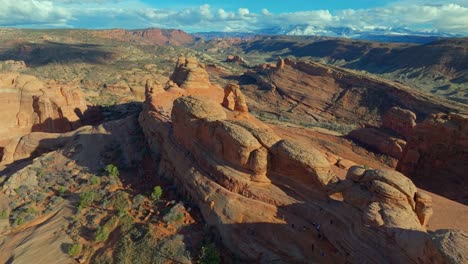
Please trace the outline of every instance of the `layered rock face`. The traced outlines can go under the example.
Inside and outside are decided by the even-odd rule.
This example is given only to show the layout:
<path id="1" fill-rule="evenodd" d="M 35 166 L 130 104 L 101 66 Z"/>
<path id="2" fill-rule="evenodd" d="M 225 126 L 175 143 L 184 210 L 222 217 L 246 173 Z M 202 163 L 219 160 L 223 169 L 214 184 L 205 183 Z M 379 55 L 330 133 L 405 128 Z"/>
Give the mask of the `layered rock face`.
<path id="1" fill-rule="evenodd" d="M 459 194 L 463 203 L 468 203 L 467 199 L 468 195 L 466 185 L 468 166 L 468 120 L 467 116 L 456 114 L 437 114 L 431 116 L 424 121 L 415 126 L 397 166 L 397 170 L 410 176 L 419 178 L 422 181 L 433 182 L 433 184 L 444 185 L 449 184 L 463 189 Z M 454 197 L 455 189 L 449 190 L 441 190 L 448 197 Z"/>
<path id="2" fill-rule="evenodd" d="M 33 132 L 39 132 L 60 133 L 69 131 L 77 128 L 82 125 L 81 119 L 84 117 L 87 107 L 84 96 L 79 87 L 71 87 L 51 81 L 47 83 L 43 83 L 36 78 L 32 76 L 15 73 L 2 73 L 0 76 L 0 115 L 2 122 L 2 126 L 0 130 L 0 147 L 4 148 L 3 154 L 0 161 L 5 162 L 5 159 L 11 159 L 14 153 L 10 153 L 10 148 L 16 148 L 11 146 L 11 142 L 17 142 L 21 136 Z"/>
<path id="3" fill-rule="evenodd" d="M 218 231 L 224 245 L 243 261 L 265 263 L 303 263 L 312 262 L 335 263 L 353 262 L 380 263 L 446 263 L 445 259 L 432 243 L 429 234 L 425 232 L 427 222 L 432 213 L 431 198 L 418 192 L 413 183 L 402 174 L 391 170 L 375 170 L 357 166 L 351 167 L 345 180 L 340 180 L 332 173 L 327 159 L 318 151 L 278 137 L 270 128 L 247 113 L 221 107 L 223 92 L 218 89 L 192 89 L 180 97 L 168 90 L 147 91 L 147 97 L 139 120 L 158 166 L 158 175 L 173 179 L 180 189 L 198 205 L 207 223 Z"/>
<path id="4" fill-rule="evenodd" d="M 303 124 L 328 122 L 340 124 L 359 125 L 349 136 L 349 137 L 377 151 L 391 156 L 397 159 L 401 157 L 408 137 L 416 124 L 416 117 L 422 120 L 431 114 L 442 112 L 467 112 L 456 104 L 450 104 L 423 94 L 403 85 L 352 71 L 311 62 L 289 59 L 278 59 L 276 65 L 264 64 L 254 71 L 247 72 L 246 76 L 254 78 L 256 85 L 247 85 L 243 88 L 247 90 L 246 95 L 251 98 L 256 112 L 274 113 L 283 119 L 300 120 Z"/>

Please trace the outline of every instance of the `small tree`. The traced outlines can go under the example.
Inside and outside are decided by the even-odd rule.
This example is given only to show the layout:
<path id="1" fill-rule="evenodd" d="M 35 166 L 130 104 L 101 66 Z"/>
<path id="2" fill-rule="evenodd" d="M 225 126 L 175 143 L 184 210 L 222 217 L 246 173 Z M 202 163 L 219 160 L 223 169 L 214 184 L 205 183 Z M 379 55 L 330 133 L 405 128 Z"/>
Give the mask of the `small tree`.
<path id="1" fill-rule="evenodd" d="M 155 186 L 157 187 L 154 187 L 152 194 L 151 192 L 151 197 L 153 201 L 158 201 L 162 195 L 163 193 L 163 191 L 161 187 L 159 186 Z"/>
<path id="2" fill-rule="evenodd" d="M 108 176 L 113 177 L 118 177 L 120 174 L 117 166 L 116 166 L 112 164 L 108 164 L 105 168 L 105 170 Z"/>

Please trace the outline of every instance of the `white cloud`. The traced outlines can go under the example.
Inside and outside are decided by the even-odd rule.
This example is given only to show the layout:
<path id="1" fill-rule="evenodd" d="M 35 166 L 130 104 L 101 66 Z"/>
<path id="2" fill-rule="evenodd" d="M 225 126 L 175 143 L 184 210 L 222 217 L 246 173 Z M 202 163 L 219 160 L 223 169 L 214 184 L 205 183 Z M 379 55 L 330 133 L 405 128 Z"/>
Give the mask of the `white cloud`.
<path id="1" fill-rule="evenodd" d="M 405 28 L 424 31 L 440 31 L 468 35 L 468 0 L 454 0 L 450 1 L 438 0 L 404 0 L 378 8 L 337 10 L 333 11 L 325 10 L 308 10 L 290 13 L 271 13 L 268 9 L 264 8 L 257 13 L 242 7 L 235 10 L 229 10 L 208 5 L 174 9 L 160 9 L 149 6 L 137 0 L 0 0 L 0 26 L 23 26 L 46 27 L 59 26 L 99 28 L 113 27 L 134 28 L 156 27 L 173 28 L 179 28 L 189 31 L 252 31 L 263 28 L 280 27 L 295 25 L 299 24 L 316 28 L 346 26 L 356 29 L 389 28 Z"/>
<path id="2" fill-rule="evenodd" d="M 241 16 L 241 17 L 249 15 L 250 13 L 249 9 L 245 8 L 239 8 L 238 11 L 239 16 Z"/>
<path id="3" fill-rule="evenodd" d="M 37 25 L 54 26 L 66 26 L 66 22 L 69 21 L 72 17 L 69 11 L 64 8 L 58 7 L 51 1 L 20 0 L 10 1 L 12 0 L 0 0 L 0 26 L 10 26 L 25 25 L 33 26 Z"/>
<path id="4" fill-rule="evenodd" d="M 272 15 L 272 13 L 270 13 L 268 9 L 264 8 L 261 10 L 261 11 L 263 15 L 268 16 Z"/>

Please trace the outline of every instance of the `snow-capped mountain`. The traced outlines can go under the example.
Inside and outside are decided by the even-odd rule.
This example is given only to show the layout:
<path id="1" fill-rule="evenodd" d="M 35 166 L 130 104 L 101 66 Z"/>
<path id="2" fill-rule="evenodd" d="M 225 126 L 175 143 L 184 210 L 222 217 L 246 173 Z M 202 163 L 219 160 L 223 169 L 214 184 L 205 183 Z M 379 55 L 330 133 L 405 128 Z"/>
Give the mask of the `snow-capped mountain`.
<path id="1" fill-rule="evenodd" d="M 268 28 L 256 31 L 257 34 L 280 35 L 309 36 L 322 36 L 368 40 L 391 42 L 404 42 L 425 43 L 433 41 L 440 38 L 453 37 L 458 37 L 461 35 L 452 34 L 443 32 L 439 32 L 434 30 L 430 31 L 416 31 L 405 28 L 395 28 L 373 27 L 369 27 L 360 29 L 349 27 L 320 27 L 308 25 L 295 25 L 291 26 Z"/>

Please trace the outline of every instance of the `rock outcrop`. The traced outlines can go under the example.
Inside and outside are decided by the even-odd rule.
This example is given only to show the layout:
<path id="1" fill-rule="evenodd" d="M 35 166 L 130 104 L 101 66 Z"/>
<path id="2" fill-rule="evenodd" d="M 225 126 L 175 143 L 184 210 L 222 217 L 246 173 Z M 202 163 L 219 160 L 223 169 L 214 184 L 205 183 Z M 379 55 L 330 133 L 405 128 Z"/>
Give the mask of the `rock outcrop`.
<path id="1" fill-rule="evenodd" d="M 0 129 L 0 147 L 4 150 L 0 158 L 0 163 L 10 162 L 14 160 L 14 156 L 23 156 L 23 154 L 11 152 L 11 146 L 16 145 L 15 142 L 20 142 L 21 136 L 34 132 L 62 133 L 76 129 L 83 124 L 83 120 L 88 109 L 84 96 L 79 87 L 69 86 L 53 81 L 49 81 L 45 83 L 32 76 L 9 72 L 0 74 L 0 92 L 2 95 L 0 98 L 0 118 L 2 121 L 2 126 Z"/>
<path id="2" fill-rule="evenodd" d="M 176 67 L 170 79 L 174 84 L 183 89 L 189 89 L 193 88 L 202 89 L 207 89 L 212 87 L 208 74 L 205 69 L 205 66 L 197 61 L 197 59 L 193 57 L 186 58 L 185 56 L 180 56 L 177 62 Z"/>
<path id="3" fill-rule="evenodd" d="M 248 108 L 245 97 L 242 93 L 240 89 L 239 85 L 230 83 L 225 86 L 224 91 L 224 96 L 222 104 L 225 108 L 227 108 L 231 110 L 242 112 L 248 112 Z"/>
<path id="4" fill-rule="evenodd" d="M 440 189 L 437 191 L 447 197 L 467 203 L 468 193 L 466 187 L 468 164 L 468 117 L 458 114 L 435 114 L 415 126 L 397 166 L 397 170 L 405 174 L 415 178 L 422 182 L 431 183 L 435 186 L 428 187 L 431 189 Z M 459 197 L 455 198 L 456 193 Z M 434 188 L 438 186 L 441 188 Z"/>
<path id="5" fill-rule="evenodd" d="M 384 114 L 382 122 L 382 127 L 390 129 L 403 136 L 407 139 L 411 134 L 413 129 L 416 125 L 416 115 L 412 111 L 404 109 L 397 107 L 392 107 Z"/>
<path id="6" fill-rule="evenodd" d="M 244 59 L 241 57 L 237 55 L 228 55 L 226 58 L 226 62 L 230 62 L 240 64 L 244 64 L 246 63 Z"/>
<path id="7" fill-rule="evenodd" d="M 65 132 L 79 127 L 80 118 L 87 109 L 86 102 L 84 96 L 79 87 L 70 87 L 63 84 L 51 82 L 45 84 L 32 76 L 15 73 L 5 73 L 0 76 L 0 89 L 2 93 L 0 108 L 0 117 L 2 120 L 2 129 L 7 130 L 19 128 L 25 129 L 31 131 L 54 132 Z"/>
<path id="8" fill-rule="evenodd" d="M 397 159 L 401 157 L 406 144 L 406 142 L 397 135 L 389 133 L 389 132 L 376 127 L 368 127 L 352 130 L 347 136 L 353 140 L 359 142 L 363 144 L 367 147 L 378 152 L 386 154 Z"/>
<path id="9" fill-rule="evenodd" d="M 391 170 L 375 170 L 357 166 L 351 167 L 345 180 L 340 181 L 332 172 L 328 161 L 320 152 L 312 148 L 305 148 L 294 142 L 279 138 L 270 128 L 247 113 L 237 115 L 220 105 L 224 95 L 219 89 L 194 88 L 181 96 L 169 91 L 148 92 L 139 120 L 158 167 L 159 176 L 171 178 L 189 198 L 198 205 L 208 225 L 217 230 L 225 246 L 244 262 L 270 263 L 276 261 L 287 263 L 322 262 L 333 263 L 356 262 L 379 263 L 445 263 L 446 259 L 438 251 L 426 230 L 426 224 L 432 213 L 431 198 L 419 193 L 413 183 L 402 174 Z"/>
<path id="10" fill-rule="evenodd" d="M 382 226 L 409 229 L 419 229 L 424 228 L 432 214 L 432 200 L 430 196 L 417 192 L 416 186 L 407 178 L 403 175 L 395 171 L 386 169 L 376 170 L 367 170 L 363 167 L 359 166 L 354 166 L 349 169 L 345 180 L 341 181 L 335 185 L 330 185 L 330 195 L 339 192 L 343 196 L 344 202 L 348 203 L 358 208 L 364 212 L 362 220 L 364 224 L 371 226 Z"/>

